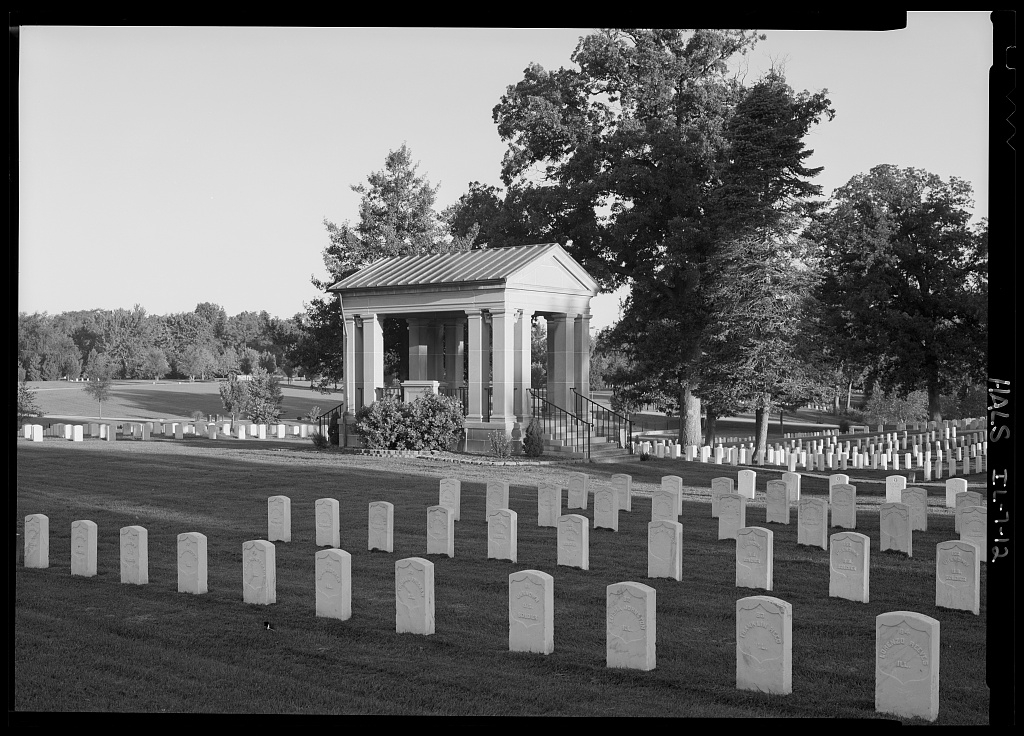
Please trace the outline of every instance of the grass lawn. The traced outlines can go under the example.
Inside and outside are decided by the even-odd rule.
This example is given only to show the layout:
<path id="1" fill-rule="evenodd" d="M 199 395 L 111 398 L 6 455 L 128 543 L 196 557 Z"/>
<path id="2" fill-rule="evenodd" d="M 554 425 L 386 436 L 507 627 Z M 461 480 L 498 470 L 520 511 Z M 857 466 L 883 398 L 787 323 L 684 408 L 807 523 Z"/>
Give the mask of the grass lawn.
<path id="1" fill-rule="evenodd" d="M 830 598 L 828 552 L 796 543 L 796 524 L 774 524 L 774 591 L 735 588 L 735 542 L 717 540 L 718 521 L 710 516 L 710 478 L 735 474 L 736 468 L 663 460 L 617 464 L 513 467 L 454 465 L 423 459 L 378 459 L 314 451 L 310 443 L 171 440 L 74 443 L 48 439 L 41 444 L 17 439 L 16 545 L 12 707 L 16 712 L 53 711 L 848 718 L 880 719 L 874 710 L 874 620 L 879 613 L 909 609 L 941 621 L 939 725 L 987 725 L 990 699 L 986 684 L 986 569 L 981 572 L 981 614 L 935 608 L 935 545 L 957 537 L 937 483 L 931 487 L 929 531 L 914 533 L 914 557 L 879 550 L 878 506 L 884 498 L 883 472 L 850 473 L 861 504 L 856 531 L 872 537 L 870 604 Z M 537 484 L 550 480 L 567 487 L 568 474 L 582 469 L 600 486 L 622 471 L 634 476 L 633 512 L 619 515 L 619 531 L 590 529 L 590 570 L 557 566 L 556 529 L 537 527 Z M 735 608 L 737 599 L 764 593 L 793 605 L 793 693 L 782 697 L 735 689 Z M 645 583 L 657 590 L 657 668 L 649 673 L 605 667 L 605 589 L 623 580 Z M 314 616 L 314 501 L 326 497 L 340 500 L 341 547 L 352 554 L 352 618 L 346 622 Z M 547 656 L 508 652 L 508 575 L 526 568 L 554 576 L 554 652 Z M 683 477 L 683 580 L 647 579 L 647 526 L 651 512 L 650 492 L 669 474 Z M 260 606 L 242 603 L 242 544 L 267 535 L 267 497 L 280 494 L 292 500 L 292 542 L 276 544 L 277 604 Z M 436 633 L 430 637 L 395 633 L 394 565 L 409 556 L 428 557 L 435 565 Z M 518 563 L 487 559 L 484 487 L 493 478 L 511 483 L 509 506 L 518 514 Z M 437 503 L 440 477 L 462 479 L 462 512 L 456 527 L 455 558 L 426 554 L 426 508 Z M 209 593 L 200 596 L 176 593 L 176 535 L 199 531 L 209 538 Z M 138 524 L 148 529 L 149 585 L 120 584 L 119 528 Z M 98 524 L 98 574 L 92 578 L 70 577 L 70 528 L 80 518 Z M 37 512 L 50 518 L 50 568 L 23 568 L 23 517 Z M 393 502 L 395 553 L 367 552 L 367 506 L 378 499 Z M 747 525 L 765 526 L 764 487 L 776 472 L 758 467 L 758 499 L 748 507 Z M 806 474 L 802 494 L 826 496 L 826 474 Z M 327 397 L 312 396 L 323 408 L 334 405 Z M 593 519 L 593 498 L 586 511 L 573 510 Z"/>

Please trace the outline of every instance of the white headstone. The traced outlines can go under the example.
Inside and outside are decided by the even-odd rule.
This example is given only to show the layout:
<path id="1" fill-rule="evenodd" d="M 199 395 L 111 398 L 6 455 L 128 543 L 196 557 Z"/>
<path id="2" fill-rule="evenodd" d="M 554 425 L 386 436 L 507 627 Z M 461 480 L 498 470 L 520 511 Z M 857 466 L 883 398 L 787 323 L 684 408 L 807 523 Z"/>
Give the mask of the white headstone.
<path id="1" fill-rule="evenodd" d="M 237 439 L 243 440 L 246 439 L 246 426 L 240 423 L 237 427 Z"/>
<path id="2" fill-rule="evenodd" d="M 427 508 L 427 554 L 439 554 L 454 558 L 454 511 L 450 506 L 438 505 Z"/>
<path id="3" fill-rule="evenodd" d="M 651 521 L 661 520 L 678 521 L 678 511 L 679 504 L 678 497 L 678 493 L 673 489 L 666 488 L 663 486 L 652 491 L 652 512 Z"/>
<path id="4" fill-rule="evenodd" d="M 918 487 L 904 488 L 901 493 L 901 502 L 908 506 L 910 510 L 910 523 L 912 531 L 927 531 L 927 493 L 926 489 Z"/>
<path id="5" fill-rule="evenodd" d="M 148 531 L 142 526 L 133 525 L 120 528 L 120 579 L 122 584 L 148 584 Z"/>
<path id="6" fill-rule="evenodd" d="M 681 476 L 669 475 L 661 477 L 661 484 L 662 488 L 671 490 L 675 493 L 677 500 L 677 515 L 682 514 L 682 506 L 683 484 Z"/>
<path id="7" fill-rule="evenodd" d="M 24 567 L 29 568 L 49 568 L 49 518 L 43 514 L 33 514 L 25 517 L 24 522 Z"/>
<path id="8" fill-rule="evenodd" d="M 422 558 L 410 557 L 395 562 L 396 633 L 409 633 L 425 635 L 433 635 L 435 630 L 434 563 Z"/>
<path id="9" fill-rule="evenodd" d="M 668 578 L 681 581 L 681 555 L 683 532 L 682 524 L 676 521 L 659 520 L 648 523 L 648 578 Z"/>
<path id="10" fill-rule="evenodd" d="M 288 496 L 279 495 L 268 498 L 268 542 L 280 541 L 291 542 L 291 500 Z"/>
<path id="11" fill-rule="evenodd" d="M 615 489 L 619 504 L 619 509 L 622 511 L 631 512 L 631 491 L 632 477 L 628 474 L 616 474 L 611 477 L 612 487 Z"/>
<path id="12" fill-rule="evenodd" d="M 946 608 L 971 611 L 975 616 L 980 614 L 980 566 L 982 551 L 973 543 L 957 540 L 951 540 L 936 544 L 936 606 Z"/>
<path id="13" fill-rule="evenodd" d="M 970 506 L 962 509 L 961 513 L 960 534 L 960 541 L 972 543 L 982 550 L 987 549 L 987 506 Z"/>
<path id="14" fill-rule="evenodd" d="M 782 474 L 781 480 L 786 483 L 788 490 L 791 504 L 795 504 L 800 500 L 801 484 L 801 474 L 794 472 L 787 472 Z"/>
<path id="15" fill-rule="evenodd" d="M 243 601 L 250 604 L 265 605 L 276 603 L 276 562 L 275 547 L 271 542 L 264 540 L 251 540 L 243 543 Z"/>
<path id="16" fill-rule="evenodd" d="M 317 551 L 315 555 L 315 596 L 316 616 L 344 620 L 351 619 L 351 555 L 346 551 L 337 548 Z"/>
<path id="17" fill-rule="evenodd" d="M 830 526 L 848 529 L 855 529 L 857 516 L 856 511 L 856 486 L 847 483 L 838 483 L 830 487 L 831 505 L 831 517 Z"/>
<path id="18" fill-rule="evenodd" d="M 509 505 L 509 483 L 502 481 L 488 481 L 486 484 L 486 503 L 485 520 L 492 514 L 500 509 L 508 509 Z"/>
<path id="19" fill-rule="evenodd" d="M 393 528 L 394 508 L 392 503 L 383 501 L 369 503 L 368 522 L 368 550 L 381 550 L 387 552 L 393 552 Z"/>
<path id="20" fill-rule="evenodd" d="M 452 521 L 460 521 L 461 499 L 461 481 L 454 478 L 445 478 L 440 480 L 439 497 L 439 505 L 449 507 L 453 512 Z"/>
<path id="21" fill-rule="evenodd" d="M 918 717 L 930 721 L 937 720 L 939 705 L 939 621 L 928 616 L 906 611 L 896 611 L 876 616 L 876 646 L 875 711 L 907 718 Z"/>
<path id="22" fill-rule="evenodd" d="M 756 471 L 745 469 L 739 471 L 737 475 L 737 492 L 745 497 L 749 500 L 755 499 L 756 477 Z"/>
<path id="23" fill-rule="evenodd" d="M 517 513 L 506 508 L 502 508 L 495 511 L 487 517 L 488 534 L 487 539 L 487 555 L 488 559 L 508 560 L 512 562 L 517 562 Z"/>
<path id="24" fill-rule="evenodd" d="M 900 503 L 902 490 L 906 487 L 906 477 L 901 475 L 891 475 L 886 477 L 885 481 L 886 499 L 886 503 Z"/>
<path id="25" fill-rule="evenodd" d="M 967 492 L 968 487 L 966 479 L 962 478 L 951 478 L 946 481 L 945 488 L 946 489 L 945 502 L 946 508 L 956 508 L 956 494 L 963 492 Z"/>
<path id="26" fill-rule="evenodd" d="M 845 474 L 834 474 L 830 475 L 828 480 L 829 494 L 829 503 L 833 503 L 832 494 L 832 486 L 840 484 L 849 484 L 849 476 Z"/>
<path id="27" fill-rule="evenodd" d="M 729 493 L 719 495 L 719 529 L 718 540 L 730 539 L 735 540 L 738 530 L 746 526 L 746 497 L 737 493 Z"/>
<path id="28" fill-rule="evenodd" d="M 830 565 L 829 596 L 842 598 L 858 602 L 869 603 L 870 568 L 869 564 L 870 548 L 870 538 L 865 535 L 854 532 L 841 532 L 830 536 Z"/>
<path id="29" fill-rule="evenodd" d="M 711 498 L 712 502 L 711 506 L 712 514 L 712 518 L 719 518 L 719 511 L 720 499 L 723 494 L 735 492 L 734 479 L 727 477 L 716 477 L 711 480 Z"/>
<path id="30" fill-rule="evenodd" d="M 955 500 L 954 529 L 957 534 L 961 534 L 961 519 L 963 511 L 969 507 L 983 505 L 982 495 L 978 492 L 972 491 L 957 492 Z"/>
<path id="31" fill-rule="evenodd" d="M 769 480 L 766 485 L 766 523 L 775 523 L 790 524 L 790 504 L 787 484 L 781 480 Z"/>
<path id="32" fill-rule="evenodd" d="M 758 691 L 772 694 L 787 695 L 792 693 L 792 605 L 772 596 L 752 596 L 738 600 L 736 606 L 736 689 Z"/>
<path id="33" fill-rule="evenodd" d="M 552 483 L 541 483 L 538 487 L 538 527 L 557 527 L 562 508 L 562 490 L 560 486 Z"/>
<path id="34" fill-rule="evenodd" d="M 594 517 L 593 524 L 594 528 L 604 528 L 618 531 L 618 520 L 619 504 L 615 487 L 594 487 Z"/>
<path id="35" fill-rule="evenodd" d="M 257 427 L 257 438 L 263 440 L 267 439 L 267 425 L 263 424 L 259 424 Z"/>
<path id="36" fill-rule="evenodd" d="M 737 530 L 736 555 L 736 587 L 744 587 L 764 589 L 769 591 L 773 590 L 773 532 L 767 529 L 758 527 L 745 527 Z"/>
<path id="37" fill-rule="evenodd" d="M 509 574 L 509 651 L 516 651 L 549 654 L 554 651 L 553 632 L 553 578 L 550 574 L 535 570 L 525 570 Z"/>
<path id="38" fill-rule="evenodd" d="M 907 505 L 900 503 L 884 503 L 880 508 L 880 551 L 895 550 L 912 556 L 912 533 L 910 523 L 910 511 Z"/>
<path id="39" fill-rule="evenodd" d="M 606 666 L 610 668 L 624 668 L 648 671 L 656 667 L 656 590 L 649 586 L 634 582 L 623 582 L 607 586 Z"/>
<path id="40" fill-rule="evenodd" d="M 97 526 L 95 522 L 88 520 L 78 520 L 72 523 L 71 532 L 71 575 L 90 577 L 97 575 Z"/>
<path id="41" fill-rule="evenodd" d="M 182 593 L 203 594 L 208 593 L 207 541 L 207 537 L 199 532 L 181 533 L 177 537 L 177 590 Z"/>
<path id="42" fill-rule="evenodd" d="M 83 429 L 82 425 L 73 425 L 71 428 L 71 440 L 75 442 L 83 442 Z"/>
<path id="43" fill-rule="evenodd" d="M 588 519 L 582 515 L 568 514 L 559 517 L 557 521 L 557 564 L 566 566 L 575 567 L 585 570 L 589 570 L 589 526 Z"/>
<path id="44" fill-rule="evenodd" d="M 797 544 L 802 545 L 814 546 L 827 550 L 828 528 L 827 520 L 828 514 L 828 503 L 824 498 L 804 497 L 797 504 L 798 524 L 798 535 Z"/>
<path id="45" fill-rule="evenodd" d="M 315 544 L 319 547 L 326 546 L 334 548 L 340 548 L 340 508 L 338 499 L 328 498 L 320 498 L 315 503 Z"/>
<path id="46" fill-rule="evenodd" d="M 567 509 L 586 509 L 588 504 L 589 486 L 589 479 L 586 473 L 571 473 L 569 477 L 568 488 L 568 496 Z"/>

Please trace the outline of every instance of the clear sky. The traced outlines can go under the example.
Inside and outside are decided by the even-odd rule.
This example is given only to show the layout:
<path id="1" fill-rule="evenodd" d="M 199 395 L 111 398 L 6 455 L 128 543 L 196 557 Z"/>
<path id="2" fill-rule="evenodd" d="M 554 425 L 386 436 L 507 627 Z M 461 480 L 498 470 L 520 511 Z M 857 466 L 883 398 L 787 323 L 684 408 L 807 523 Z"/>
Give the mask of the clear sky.
<path id="1" fill-rule="evenodd" d="M 19 115 L 19 238 L 18 311 L 57 313 L 70 310 L 142 306 L 151 314 L 192 311 L 199 302 L 218 302 L 231 315 L 248 310 L 289 318 L 319 293 L 310 284 L 311 274 L 323 278 L 324 221 L 356 221 L 359 196 L 348 188 L 382 167 L 386 153 L 406 142 L 427 178 L 439 188 L 438 210 L 456 201 L 472 180 L 498 186 L 503 148 L 490 114 L 508 85 L 518 82 L 530 61 L 551 69 L 570 65 L 570 56 L 585 29 L 389 29 L 22 26 L 20 38 Z M 954 175 L 974 185 L 977 217 L 987 215 L 988 125 L 988 71 L 993 54 L 990 12 L 910 13 L 906 30 L 882 32 L 762 31 L 768 35 L 749 56 L 748 82 L 781 61 L 793 89 L 828 90 L 837 115 L 813 129 L 806 141 L 826 194 L 881 163 L 925 169 L 945 179 Z M 597 297 L 592 325 L 598 329 L 617 320 L 617 296 Z"/>

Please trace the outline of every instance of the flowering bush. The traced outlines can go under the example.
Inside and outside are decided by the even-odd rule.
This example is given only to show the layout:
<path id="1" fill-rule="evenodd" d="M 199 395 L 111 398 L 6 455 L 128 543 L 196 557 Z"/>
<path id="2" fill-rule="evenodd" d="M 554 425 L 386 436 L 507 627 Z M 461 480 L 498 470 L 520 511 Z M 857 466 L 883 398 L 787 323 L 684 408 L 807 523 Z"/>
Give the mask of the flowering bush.
<path id="1" fill-rule="evenodd" d="M 491 454 L 501 459 L 506 459 L 512 456 L 512 445 L 511 438 L 507 432 L 499 430 L 491 431 L 488 436 Z"/>
<path id="2" fill-rule="evenodd" d="M 464 424 L 461 403 L 456 399 L 439 395 L 428 395 L 410 403 L 402 402 L 388 395 L 366 407 L 361 408 L 356 416 L 355 432 L 362 436 L 369 449 L 445 449 L 458 438 Z"/>

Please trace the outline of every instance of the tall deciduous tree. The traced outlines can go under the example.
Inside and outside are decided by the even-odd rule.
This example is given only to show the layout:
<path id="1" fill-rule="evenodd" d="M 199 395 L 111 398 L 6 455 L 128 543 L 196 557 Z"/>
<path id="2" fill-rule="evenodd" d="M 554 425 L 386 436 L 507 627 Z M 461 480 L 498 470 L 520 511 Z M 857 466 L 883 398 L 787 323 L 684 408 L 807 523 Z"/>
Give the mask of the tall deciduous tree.
<path id="1" fill-rule="evenodd" d="M 546 225 L 545 235 L 558 240 L 608 289 L 626 283 L 633 287 L 612 340 L 628 356 L 635 399 L 652 398 L 680 409 L 680 440 L 688 445 L 701 443 L 696 365 L 713 316 L 707 296 L 713 285 L 712 269 L 723 243 L 737 243 L 773 211 L 790 214 L 810 191 L 803 180 L 817 172 L 802 166 L 808 154 L 800 140 L 829 107 L 823 93 L 794 95 L 777 74 L 748 89 L 729 71 L 729 60 L 751 49 L 760 37 L 753 31 L 608 29 L 581 39 L 571 59 L 580 67 L 549 72 L 532 64 L 517 85 L 510 87 L 493 113 L 500 135 L 508 144 L 501 174 L 507 187 L 517 189 L 517 205 Z M 726 231 L 723 215 L 728 210 L 739 216 Z"/>
<path id="2" fill-rule="evenodd" d="M 837 341 L 846 354 L 867 357 L 870 361 L 868 381 L 877 381 L 883 390 L 898 390 L 903 396 L 917 388 L 927 391 L 929 417 L 941 420 L 940 396 L 945 392 L 984 380 L 987 361 L 987 279 L 988 258 L 987 223 L 971 227 L 972 188 L 967 182 L 952 176 L 948 181 L 923 170 L 882 165 L 855 177 L 834 193 L 827 208 L 818 214 L 807 235 L 816 243 L 823 279 L 817 292 Z"/>

